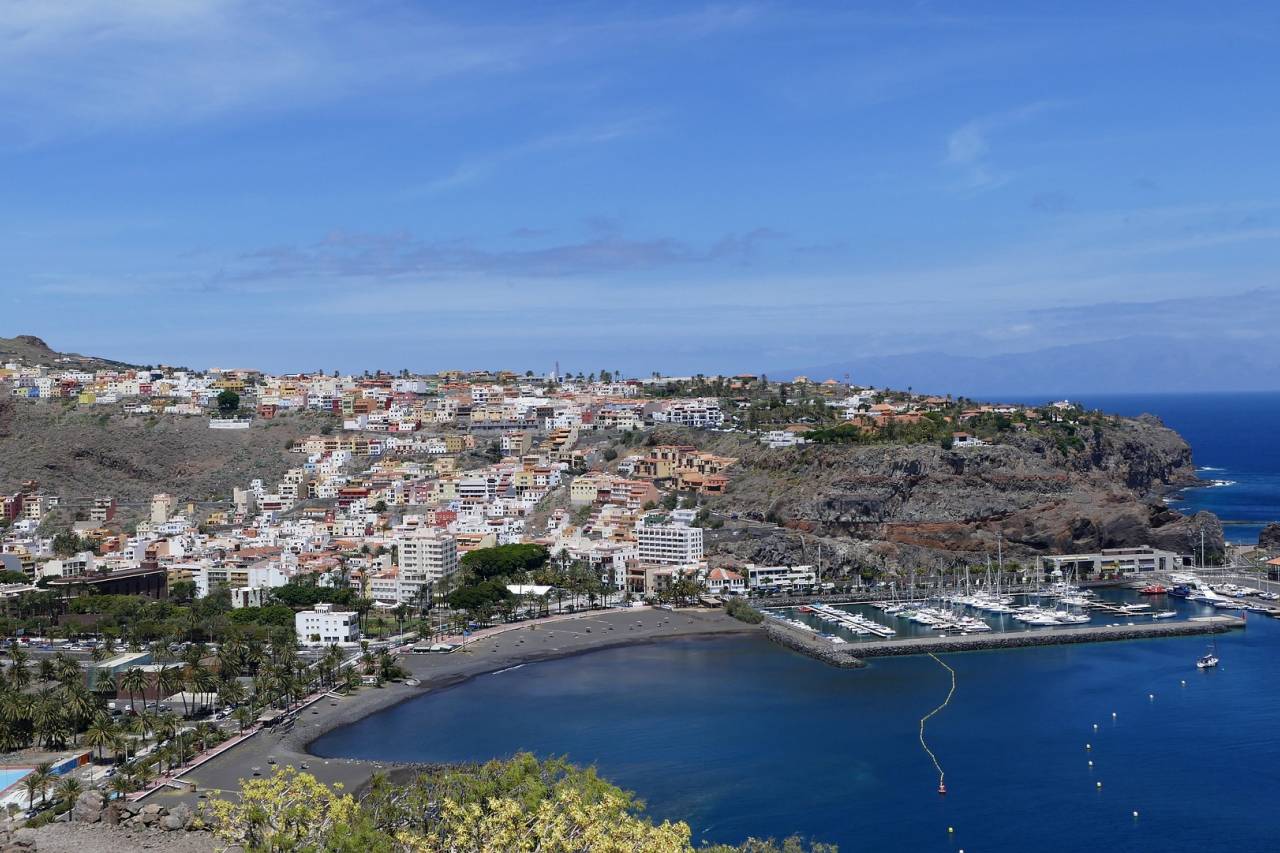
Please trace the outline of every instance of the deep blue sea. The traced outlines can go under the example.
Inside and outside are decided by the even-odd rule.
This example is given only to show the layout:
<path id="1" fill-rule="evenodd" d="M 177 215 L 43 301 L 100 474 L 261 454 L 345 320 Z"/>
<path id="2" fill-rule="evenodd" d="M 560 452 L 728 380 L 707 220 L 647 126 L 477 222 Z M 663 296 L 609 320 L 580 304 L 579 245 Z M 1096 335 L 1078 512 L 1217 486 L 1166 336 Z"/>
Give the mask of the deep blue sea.
<path id="1" fill-rule="evenodd" d="M 1280 393 L 1260 393 L 1227 393 L 1124 395 L 1072 394 L 1051 396 L 1018 395 L 1017 399 L 1037 403 L 1066 396 L 1089 407 L 1120 415 L 1155 414 L 1189 441 L 1201 476 L 1217 485 L 1187 490 L 1171 505 L 1180 511 L 1191 512 L 1205 509 L 1222 518 L 1227 541 L 1235 543 L 1256 543 L 1259 531 L 1267 522 L 1280 521 L 1280 442 L 1277 438 L 1277 426 L 1280 422 Z"/>
<path id="2" fill-rule="evenodd" d="M 427 761 L 480 760 L 524 750 L 596 764 L 603 775 L 642 796 L 654 817 L 688 820 L 699 840 L 725 842 L 794 832 L 840 845 L 842 853 L 914 851 L 1041 853 L 1100 850 L 1250 853 L 1280 849 L 1280 822 L 1272 805 L 1280 780 L 1280 621 L 1250 613 L 1247 629 L 1217 640 L 1222 666 L 1204 673 L 1193 666 L 1207 641 L 1189 638 L 943 655 L 957 673 L 957 691 L 950 705 L 927 724 L 926 739 L 945 769 L 948 795 L 938 796 L 936 771 L 918 742 L 919 719 L 945 698 L 950 676 L 927 656 L 875 661 L 865 670 L 837 670 L 752 637 L 678 641 L 612 650 L 520 667 L 405 703 L 325 736 L 313 746 L 320 755 Z M 1204 476 L 1230 484 L 1187 491 L 1178 507 L 1218 512 L 1232 541 L 1255 541 L 1261 524 L 1280 518 L 1280 447 L 1273 438 L 1280 415 L 1279 394 L 1109 396 L 1081 394 L 1071 398 L 1117 414 L 1155 413 L 1189 440 Z"/>
<path id="3" fill-rule="evenodd" d="M 1272 803 L 1280 784 L 1280 709 L 1275 686 L 1280 675 L 1280 622 L 1256 616 L 1245 630 L 1216 641 L 1221 667 L 1199 672 L 1193 662 L 1207 647 L 1202 637 L 942 655 L 957 672 L 957 690 L 950 705 L 927 724 L 926 738 L 945 770 L 948 795 L 937 794 L 938 776 L 918 741 L 919 719 L 946 697 L 950 675 L 928 656 L 880 660 L 863 670 L 837 670 L 754 636 L 665 642 L 522 666 L 402 704 L 320 739 L 313 747 L 321 755 L 393 760 L 454 761 L 485 759 L 524 750 L 596 764 L 601 774 L 645 798 L 652 817 L 688 820 L 699 840 L 722 842 L 795 832 L 839 844 L 842 853 L 905 851 L 999 851 L 1006 853 L 1118 850 L 1176 853 L 1275 851 L 1277 823 Z"/>

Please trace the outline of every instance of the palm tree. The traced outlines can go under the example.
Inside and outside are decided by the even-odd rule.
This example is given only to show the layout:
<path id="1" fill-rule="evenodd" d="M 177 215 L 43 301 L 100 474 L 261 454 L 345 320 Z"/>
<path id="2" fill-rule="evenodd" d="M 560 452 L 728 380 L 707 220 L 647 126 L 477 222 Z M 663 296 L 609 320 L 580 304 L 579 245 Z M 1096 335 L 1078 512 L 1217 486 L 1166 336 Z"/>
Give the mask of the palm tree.
<path id="1" fill-rule="evenodd" d="M 191 677 L 191 686 L 196 692 L 197 704 L 201 706 L 212 704 L 212 697 L 217 694 L 218 680 L 211 670 L 202 666 L 197 666 L 193 671 Z"/>
<path id="2" fill-rule="evenodd" d="M 63 652 L 58 652 L 54 656 L 55 679 L 64 687 L 76 684 L 83 683 L 84 679 L 83 671 L 78 663 Z"/>
<path id="3" fill-rule="evenodd" d="M 240 733 L 243 733 L 246 727 L 253 722 L 256 716 L 252 708 L 246 705 L 236 707 L 232 715 L 238 724 Z"/>
<path id="4" fill-rule="evenodd" d="M 108 784 L 109 791 L 118 798 L 123 799 L 134 789 L 134 782 L 127 774 L 118 774 L 112 778 Z"/>
<path id="5" fill-rule="evenodd" d="M 184 678 L 179 667 L 167 667 L 162 665 L 156 676 L 156 683 L 162 698 L 166 698 L 185 688 Z"/>
<path id="6" fill-rule="evenodd" d="M 131 667 L 119 678 L 119 689 L 126 691 L 129 697 L 131 711 L 136 714 L 136 708 L 135 695 L 140 693 L 144 695 L 150 683 L 147 672 L 138 667 Z"/>
<path id="7" fill-rule="evenodd" d="M 76 778 L 69 776 L 64 778 L 56 787 L 55 794 L 59 801 L 69 806 L 73 805 L 80 794 L 84 789 L 83 784 Z"/>
<path id="8" fill-rule="evenodd" d="M 76 732 L 81 728 L 83 722 L 89 720 L 94 714 L 98 707 L 93 696 L 85 686 L 78 682 L 72 682 L 61 690 L 63 701 L 63 710 Z"/>
<path id="9" fill-rule="evenodd" d="M 97 749 L 99 762 L 104 760 L 103 750 L 112 744 L 115 734 L 114 727 L 109 717 L 105 715 L 98 715 L 93 721 L 85 732 L 84 739 L 86 744 Z"/>
<path id="10" fill-rule="evenodd" d="M 57 672 L 57 668 L 52 658 L 43 658 L 38 663 L 36 668 L 37 672 L 37 679 L 42 683 L 46 684 L 55 680 Z"/>
<path id="11" fill-rule="evenodd" d="M 32 792 L 32 783 L 40 793 L 42 805 L 46 802 L 47 793 L 57 775 L 53 770 L 51 762 L 42 762 L 36 766 L 27 778 L 28 794 Z"/>
<path id="12" fill-rule="evenodd" d="M 24 648 L 16 644 L 10 648 L 9 654 L 11 665 L 9 669 L 9 681 L 17 690 L 22 690 L 30 684 L 31 678 L 29 667 L 29 655 Z"/>
<path id="13" fill-rule="evenodd" d="M 167 740 L 175 737 L 180 726 L 180 722 L 176 715 L 171 712 L 166 712 L 157 716 L 155 724 L 153 728 L 160 740 Z"/>
<path id="14" fill-rule="evenodd" d="M 141 716 L 135 715 L 131 715 L 121 720 L 117 726 L 118 732 L 123 736 L 128 735 L 131 742 L 134 738 L 145 736 L 146 729 L 146 725 Z M 126 742 L 126 761 L 128 758 L 128 745 Z"/>
<path id="15" fill-rule="evenodd" d="M 62 724 L 60 707 L 51 698 L 43 696 L 36 700 L 31 710 L 32 727 L 38 741 L 50 744 L 57 736 Z"/>

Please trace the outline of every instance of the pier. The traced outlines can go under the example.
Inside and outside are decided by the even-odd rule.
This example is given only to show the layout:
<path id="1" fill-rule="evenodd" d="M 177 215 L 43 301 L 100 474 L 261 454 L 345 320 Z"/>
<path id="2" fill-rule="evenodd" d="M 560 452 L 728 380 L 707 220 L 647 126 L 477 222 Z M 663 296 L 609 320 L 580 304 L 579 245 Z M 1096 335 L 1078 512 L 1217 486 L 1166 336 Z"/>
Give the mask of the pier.
<path id="1" fill-rule="evenodd" d="M 869 658 L 965 651 L 978 651 L 1011 648 L 1216 634 L 1244 628 L 1247 622 L 1239 617 L 1215 615 L 1176 621 L 1115 625 L 1069 627 L 977 634 L 937 636 L 873 640 L 836 645 L 811 634 L 806 635 L 777 620 L 770 620 L 766 627 L 769 637 L 783 645 L 837 666 L 856 667 Z"/>

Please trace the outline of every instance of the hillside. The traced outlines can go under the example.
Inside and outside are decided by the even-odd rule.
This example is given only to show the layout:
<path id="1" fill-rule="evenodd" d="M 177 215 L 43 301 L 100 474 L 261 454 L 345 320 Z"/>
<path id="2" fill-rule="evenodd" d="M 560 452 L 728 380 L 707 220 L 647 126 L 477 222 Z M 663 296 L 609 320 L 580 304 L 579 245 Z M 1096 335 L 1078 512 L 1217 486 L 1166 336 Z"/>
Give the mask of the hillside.
<path id="1" fill-rule="evenodd" d="M 55 351 L 41 338 L 28 335 L 20 335 L 13 338 L 0 338 L 0 363 L 14 361 L 27 365 L 40 365 L 65 369 L 76 369 L 91 370 L 134 367 L 125 363 L 97 357 Z"/>
<path id="2" fill-rule="evenodd" d="M 286 450 L 291 442 L 333 422 L 323 415 L 293 415 L 256 423 L 248 430 L 210 430 L 206 418 L 160 417 L 103 413 L 48 403 L 31 403 L 0 398 L 0 494 L 15 491 L 22 480 L 37 479 L 45 491 L 61 496 L 72 509 L 85 507 L 95 495 L 113 495 L 129 516 L 158 492 L 167 492 L 183 500 L 229 499 L 231 490 L 258 476 L 271 483 L 301 461 Z"/>
<path id="3" fill-rule="evenodd" d="M 958 562 L 982 563 L 1000 547 L 1015 560 L 1035 555 L 1147 544 L 1187 553 L 1204 526 L 1210 557 L 1223 551 L 1221 525 L 1211 513 L 1189 518 L 1172 511 L 1159 499 L 1165 492 L 1196 481 L 1190 448 L 1181 437 L 1154 419 L 1115 419 L 1087 435 L 1081 447 L 1063 448 L 1040 436 L 1011 434 L 988 446 L 945 450 L 939 444 L 815 445 L 772 451 L 738 434 L 676 432 L 664 438 L 695 444 L 719 454 L 738 457 L 726 495 L 712 499 L 712 508 L 726 515 L 762 522 L 748 537 L 725 530 L 711 532 L 712 553 L 759 562 L 815 562 L 818 542 L 823 544 L 825 565 L 852 571 L 905 568 Z"/>

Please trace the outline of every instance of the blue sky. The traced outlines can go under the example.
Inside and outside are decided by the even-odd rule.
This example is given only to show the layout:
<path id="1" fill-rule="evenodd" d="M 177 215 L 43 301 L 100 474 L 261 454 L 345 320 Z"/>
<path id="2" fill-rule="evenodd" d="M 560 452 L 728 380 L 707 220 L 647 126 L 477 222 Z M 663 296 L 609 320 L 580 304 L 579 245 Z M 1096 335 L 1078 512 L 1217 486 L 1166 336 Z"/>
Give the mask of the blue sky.
<path id="1" fill-rule="evenodd" d="M 1181 350 L 1204 342 L 1273 353 L 1280 249 L 1279 7 L 1274 4 L 954 3 L 250 3 L 191 0 L 0 2 L 0 335 L 39 334 L 56 347 L 134 360 L 291 369 L 550 367 L 675 373 L 803 368 L 927 354 L 994 357 L 1095 343 L 1121 350 L 1134 334 Z M 1266 361 L 1251 386 L 1280 383 Z"/>

